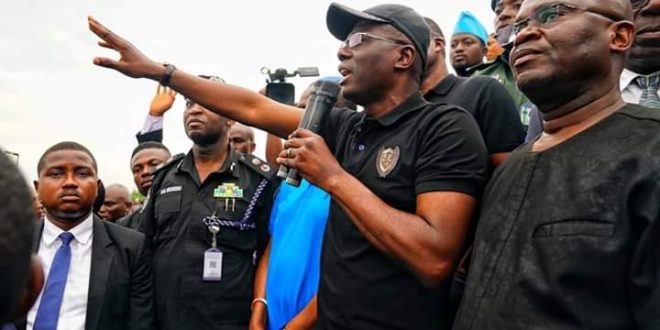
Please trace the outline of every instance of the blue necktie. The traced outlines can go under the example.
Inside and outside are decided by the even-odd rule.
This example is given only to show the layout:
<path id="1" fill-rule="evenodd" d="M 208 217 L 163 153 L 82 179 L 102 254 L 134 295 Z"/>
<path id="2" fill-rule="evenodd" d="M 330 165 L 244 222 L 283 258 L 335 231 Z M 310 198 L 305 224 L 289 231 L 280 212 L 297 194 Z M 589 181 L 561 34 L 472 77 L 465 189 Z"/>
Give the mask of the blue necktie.
<path id="1" fill-rule="evenodd" d="M 71 250 L 69 245 L 74 236 L 68 232 L 63 232 L 58 238 L 63 242 L 54 257 L 51 265 L 49 274 L 36 316 L 33 329 L 36 330 L 53 330 L 57 329 L 59 314 L 67 279 L 71 258 Z"/>
<path id="2" fill-rule="evenodd" d="M 660 97 L 658 97 L 658 90 L 660 86 L 660 75 L 655 75 L 653 76 L 640 76 L 637 78 L 637 82 L 640 87 L 643 91 L 639 103 L 641 105 L 652 108 L 660 108 Z"/>

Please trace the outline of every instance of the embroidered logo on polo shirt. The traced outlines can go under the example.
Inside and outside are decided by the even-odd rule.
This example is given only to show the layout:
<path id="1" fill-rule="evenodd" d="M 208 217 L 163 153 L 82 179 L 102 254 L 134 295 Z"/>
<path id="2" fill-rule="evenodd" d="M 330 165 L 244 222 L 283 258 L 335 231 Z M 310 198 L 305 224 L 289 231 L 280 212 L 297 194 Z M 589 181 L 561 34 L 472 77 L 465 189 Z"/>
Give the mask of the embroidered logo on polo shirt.
<path id="1" fill-rule="evenodd" d="M 397 145 L 396 147 L 381 147 L 378 154 L 376 167 L 379 174 L 379 177 L 384 178 L 395 168 L 398 162 L 400 155 L 400 149 Z"/>

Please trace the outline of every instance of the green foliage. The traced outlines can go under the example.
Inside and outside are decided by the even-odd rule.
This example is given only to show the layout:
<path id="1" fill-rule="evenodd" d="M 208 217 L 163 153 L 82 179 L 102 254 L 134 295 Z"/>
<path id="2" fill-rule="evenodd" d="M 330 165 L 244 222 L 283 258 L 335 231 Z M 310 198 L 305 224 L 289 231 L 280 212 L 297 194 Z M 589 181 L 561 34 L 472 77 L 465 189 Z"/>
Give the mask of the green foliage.
<path id="1" fill-rule="evenodd" d="M 138 190 L 133 190 L 131 193 L 131 200 L 135 203 L 137 203 L 142 204 L 145 198 Z"/>

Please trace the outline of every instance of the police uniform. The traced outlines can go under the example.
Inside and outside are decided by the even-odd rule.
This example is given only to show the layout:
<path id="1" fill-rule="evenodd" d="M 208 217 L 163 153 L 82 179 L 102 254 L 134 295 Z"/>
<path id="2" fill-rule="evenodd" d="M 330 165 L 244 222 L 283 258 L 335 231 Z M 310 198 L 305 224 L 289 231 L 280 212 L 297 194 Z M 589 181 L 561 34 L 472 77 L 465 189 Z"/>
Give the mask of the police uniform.
<path id="1" fill-rule="evenodd" d="M 219 170 L 211 173 L 204 182 L 200 182 L 191 151 L 186 156 L 178 155 L 156 172 L 153 186 L 141 214 L 142 229 L 152 243 L 157 320 L 159 329 L 246 329 L 249 321 L 255 271 L 256 256 L 262 252 L 268 241 L 268 222 L 275 185 L 271 179 L 276 171 L 270 165 L 251 155 L 240 154 L 230 149 L 226 160 Z M 221 267 L 221 278 L 214 280 L 202 279 L 205 268 L 205 254 L 212 246 L 212 235 L 205 221 L 211 218 L 219 220 L 219 231 L 217 235 L 217 247 L 222 253 L 222 259 L 217 266 Z M 226 194 L 233 189 L 233 194 Z"/>

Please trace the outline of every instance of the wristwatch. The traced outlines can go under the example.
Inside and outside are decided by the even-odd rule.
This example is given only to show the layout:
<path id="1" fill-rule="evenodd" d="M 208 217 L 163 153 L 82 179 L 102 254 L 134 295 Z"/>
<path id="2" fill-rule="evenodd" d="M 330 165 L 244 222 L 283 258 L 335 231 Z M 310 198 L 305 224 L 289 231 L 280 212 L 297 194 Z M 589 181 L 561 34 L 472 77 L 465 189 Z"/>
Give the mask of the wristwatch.
<path id="1" fill-rule="evenodd" d="M 176 67 L 172 64 L 167 63 L 163 63 L 163 65 L 166 69 L 164 76 L 161 78 L 160 83 L 163 86 L 168 86 L 173 73 L 176 69 Z"/>

